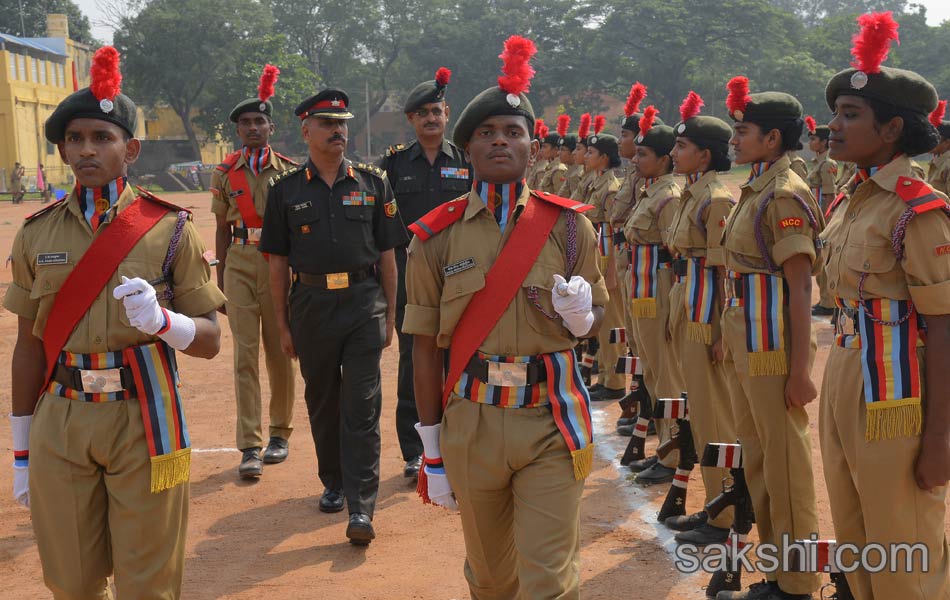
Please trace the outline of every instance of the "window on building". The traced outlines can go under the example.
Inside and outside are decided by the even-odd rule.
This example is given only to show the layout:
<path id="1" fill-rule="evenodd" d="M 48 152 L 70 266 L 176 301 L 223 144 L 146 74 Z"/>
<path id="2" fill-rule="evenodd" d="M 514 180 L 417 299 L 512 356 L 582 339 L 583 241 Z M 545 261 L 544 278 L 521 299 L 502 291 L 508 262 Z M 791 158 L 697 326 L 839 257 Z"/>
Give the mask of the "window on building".
<path id="1" fill-rule="evenodd" d="M 47 85 L 47 61 L 43 60 L 39 60 L 39 81 L 41 85 Z"/>
<path id="2" fill-rule="evenodd" d="M 30 57 L 31 81 L 35 83 L 39 81 L 38 74 L 38 62 L 39 62 L 36 58 Z"/>
<path id="3" fill-rule="evenodd" d="M 63 64 L 58 65 L 59 79 L 59 85 L 62 87 L 67 87 L 65 75 L 65 68 Z"/>
<path id="4" fill-rule="evenodd" d="M 9 52 L 10 78 L 12 80 L 17 80 L 16 61 L 16 54 Z"/>
<path id="5" fill-rule="evenodd" d="M 17 55 L 18 73 L 18 79 L 26 81 L 27 78 L 26 71 L 26 63 L 24 55 Z"/>

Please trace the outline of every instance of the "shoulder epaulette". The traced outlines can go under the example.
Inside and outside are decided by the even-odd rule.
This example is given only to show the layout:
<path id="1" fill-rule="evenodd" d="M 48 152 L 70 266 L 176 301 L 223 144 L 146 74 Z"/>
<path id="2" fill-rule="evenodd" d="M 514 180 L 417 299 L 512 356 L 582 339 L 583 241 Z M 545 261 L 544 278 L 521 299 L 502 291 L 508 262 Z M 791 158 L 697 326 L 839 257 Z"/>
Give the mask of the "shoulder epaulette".
<path id="1" fill-rule="evenodd" d="M 67 200 L 69 196 L 67 195 L 61 199 L 54 202 L 29 215 L 25 217 L 24 222 L 27 223 L 32 221 L 40 216 L 41 216 L 61 205 Z"/>
<path id="2" fill-rule="evenodd" d="M 564 209 L 571 210 L 578 213 L 582 213 L 594 208 L 594 206 L 586 203 L 573 200 L 537 190 L 532 190 L 531 195 L 537 199 L 560 207 Z"/>
<path id="3" fill-rule="evenodd" d="M 391 156 L 405 149 L 407 147 L 403 144 L 396 144 L 389 147 L 386 152 L 386 156 Z"/>
<path id="4" fill-rule="evenodd" d="M 217 171 L 228 172 L 237 162 L 240 157 L 241 153 L 240 151 L 235 151 L 225 157 L 224 161 L 215 167 Z"/>
<path id="5" fill-rule="evenodd" d="M 299 166 L 299 163 L 292 158 L 274 150 L 274 154 L 281 159 L 295 166 Z"/>
<path id="6" fill-rule="evenodd" d="M 297 165 L 290 169 L 284 171 L 270 178 L 269 183 L 270 186 L 273 186 L 280 181 L 285 178 L 291 175 L 300 171 L 303 167 L 303 165 Z"/>
<path id="7" fill-rule="evenodd" d="M 895 192 L 915 213 L 919 214 L 936 209 L 946 209 L 948 203 L 937 194 L 933 188 L 924 181 L 920 179 L 901 176 L 898 178 Z"/>
<path id="8" fill-rule="evenodd" d="M 379 177 L 384 177 L 384 172 L 380 168 L 372 164 L 368 163 L 353 163 L 354 168 L 358 169 L 362 171 L 370 173 Z"/>
<path id="9" fill-rule="evenodd" d="M 426 241 L 449 226 L 462 218 L 468 205 L 468 196 L 466 195 L 443 204 L 435 208 L 407 228 L 413 233 L 423 241 Z"/>
<path id="10" fill-rule="evenodd" d="M 169 202 L 160 198 L 159 198 L 150 192 L 139 186 L 136 186 L 139 196 L 162 206 L 174 212 L 186 212 L 190 215 L 192 211 Z"/>

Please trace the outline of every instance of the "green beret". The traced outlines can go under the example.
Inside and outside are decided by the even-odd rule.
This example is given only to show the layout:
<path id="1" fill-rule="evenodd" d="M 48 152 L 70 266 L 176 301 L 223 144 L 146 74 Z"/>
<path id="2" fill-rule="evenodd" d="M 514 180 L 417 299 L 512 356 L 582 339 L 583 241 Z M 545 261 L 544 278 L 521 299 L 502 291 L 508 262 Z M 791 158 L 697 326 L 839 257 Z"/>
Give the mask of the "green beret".
<path id="1" fill-rule="evenodd" d="M 607 155 L 610 159 L 609 167 L 614 168 L 621 164 L 619 153 L 619 140 L 614 136 L 607 134 L 600 134 L 589 138 L 590 146 L 596 149 L 601 153 Z"/>
<path id="2" fill-rule="evenodd" d="M 950 139 L 950 121 L 942 121 L 940 125 L 937 128 L 941 138 L 946 139 Z"/>
<path id="3" fill-rule="evenodd" d="M 654 126 L 649 130 L 645 136 L 639 134 L 634 142 L 639 146 L 645 146 L 654 150 L 658 156 L 668 155 L 672 150 L 675 144 L 675 135 L 673 129 L 665 124 L 659 125 L 654 120 Z"/>
<path id="4" fill-rule="evenodd" d="M 644 114 L 639 112 L 627 117 L 623 120 L 621 128 L 632 132 L 635 134 L 639 134 L 639 121 Z M 654 120 L 655 125 L 662 125 L 665 123 L 658 115 Z"/>
<path id="5" fill-rule="evenodd" d="M 826 101 L 830 109 L 834 112 L 836 99 L 841 95 L 849 95 L 876 100 L 901 109 L 927 116 L 938 106 L 938 96 L 934 86 L 916 72 L 888 67 L 880 67 L 880 72 L 871 74 L 851 67 L 838 73 L 828 82 L 825 92 Z"/>
<path id="6" fill-rule="evenodd" d="M 541 140 L 541 144 L 548 144 L 556 148 L 559 144 L 561 137 L 556 133 L 551 133 Z"/>
<path id="7" fill-rule="evenodd" d="M 557 145 L 559 148 L 564 147 L 568 147 L 571 151 L 575 150 L 578 143 L 578 136 L 575 134 L 570 134 L 558 139 Z"/>
<path id="8" fill-rule="evenodd" d="M 261 113 L 271 117 L 273 109 L 272 103 L 268 100 L 263 102 L 258 98 L 248 98 L 235 106 L 230 113 L 229 118 L 232 122 L 237 123 L 239 116 L 244 113 L 253 112 Z"/>
<path id="9" fill-rule="evenodd" d="M 733 134 L 733 128 L 721 119 L 715 117 L 704 115 L 698 115 L 677 124 L 673 129 L 675 135 L 688 138 L 692 140 L 711 142 L 728 143 Z"/>
<path id="10" fill-rule="evenodd" d="M 815 134 L 808 134 L 817 136 L 820 140 L 828 140 L 830 136 L 831 131 L 829 126 L 825 125 L 819 125 L 815 127 Z"/>
<path id="11" fill-rule="evenodd" d="M 119 94 L 112 99 L 97 100 L 88 87 L 73 93 L 64 99 L 56 108 L 45 123 L 45 137 L 50 143 L 55 144 L 64 141 L 66 128 L 69 122 L 78 118 L 90 118 L 106 121 L 117 125 L 127 132 L 130 136 L 134 137 L 137 122 L 136 107 L 132 100 L 123 94 Z"/>
<path id="12" fill-rule="evenodd" d="M 409 113 L 413 112 L 425 104 L 435 103 L 444 101 L 445 91 L 445 86 L 441 86 L 437 84 L 436 80 L 429 80 L 419 84 L 411 91 L 406 100 L 403 111 L 405 113 Z"/>
<path id="13" fill-rule="evenodd" d="M 787 93 L 770 91 L 751 94 L 744 110 L 733 111 L 730 115 L 736 122 L 749 122 L 759 124 L 766 123 L 771 124 L 777 121 L 795 121 L 803 118 L 803 109 L 801 103 L 793 96 Z"/>
<path id="14" fill-rule="evenodd" d="M 494 86 L 483 91 L 473 98 L 462 111 L 456 124 L 453 134 L 453 142 L 460 147 L 464 147 L 469 141 L 475 129 L 489 117 L 505 115 L 524 116 L 527 120 L 527 127 L 530 134 L 533 130 L 535 119 L 535 115 L 530 102 L 524 93 L 515 96 L 506 92 L 498 86 Z"/>

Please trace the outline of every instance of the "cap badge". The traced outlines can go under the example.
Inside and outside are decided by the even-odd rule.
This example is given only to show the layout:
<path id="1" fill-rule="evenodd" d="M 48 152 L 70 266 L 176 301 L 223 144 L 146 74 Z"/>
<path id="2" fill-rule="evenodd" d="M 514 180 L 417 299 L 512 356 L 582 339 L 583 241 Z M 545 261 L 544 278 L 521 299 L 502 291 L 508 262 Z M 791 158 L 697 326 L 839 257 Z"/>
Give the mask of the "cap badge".
<path id="1" fill-rule="evenodd" d="M 598 140 L 597 136 L 591 136 L 590 141 L 591 144 L 596 144 Z"/>
<path id="2" fill-rule="evenodd" d="M 644 138 L 644 136 L 642 135 L 638 135 L 635 140 L 635 141 L 637 144 L 641 144 L 643 142 Z"/>
<path id="3" fill-rule="evenodd" d="M 506 100 L 509 105 L 514 108 L 518 108 L 521 103 L 520 97 L 517 95 L 509 93 L 506 97 Z"/>
<path id="4" fill-rule="evenodd" d="M 342 102 L 339 100 L 332 100 L 331 102 L 331 106 L 336 107 L 338 107 L 342 105 Z"/>
<path id="5" fill-rule="evenodd" d="M 99 105 L 101 110 L 105 113 L 109 113 L 113 111 L 114 107 L 114 103 L 108 98 L 103 98 L 105 99 L 100 100 Z"/>
<path id="6" fill-rule="evenodd" d="M 685 123 L 681 123 L 677 128 L 677 132 L 678 134 L 682 134 L 686 131 L 686 127 Z"/>
<path id="7" fill-rule="evenodd" d="M 263 113 L 266 112 L 267 106 L 265 102 L 261 102 L 259 106 L 259 111 Z"/>
<path id="8" fill-rule="evenodd" d="M 863 71 L 858 70 L 852 75 L 850 80 L 850 84 L 853 89 L 860 90 L 866 86 L 868 82 L 868 75 Z"/>

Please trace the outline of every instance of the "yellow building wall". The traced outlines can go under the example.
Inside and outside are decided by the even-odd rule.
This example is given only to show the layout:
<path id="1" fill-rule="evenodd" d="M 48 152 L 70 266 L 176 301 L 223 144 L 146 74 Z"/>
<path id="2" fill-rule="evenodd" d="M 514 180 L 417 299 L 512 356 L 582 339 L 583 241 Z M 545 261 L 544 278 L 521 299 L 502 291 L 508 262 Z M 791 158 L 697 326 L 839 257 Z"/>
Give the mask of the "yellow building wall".
<path id="1" fill-rule="evenodd" d="M 169 106 L 160 105 L 150 109 L 147 113 L 144 126 L 146 139 L 156 140 L 165 139 L 186 139 L 186 135 L 182 121 L 175 111 Z M 233 150 L 233 144 L 217 135 L 215 140 L 207 140 L 200 143 L 201 157 L 201 162 L 207 164 L 216 164 L 222 162 L 225 156 Z M 198 131 L 199 139 L 203 136 L 203 132 Z"/>

